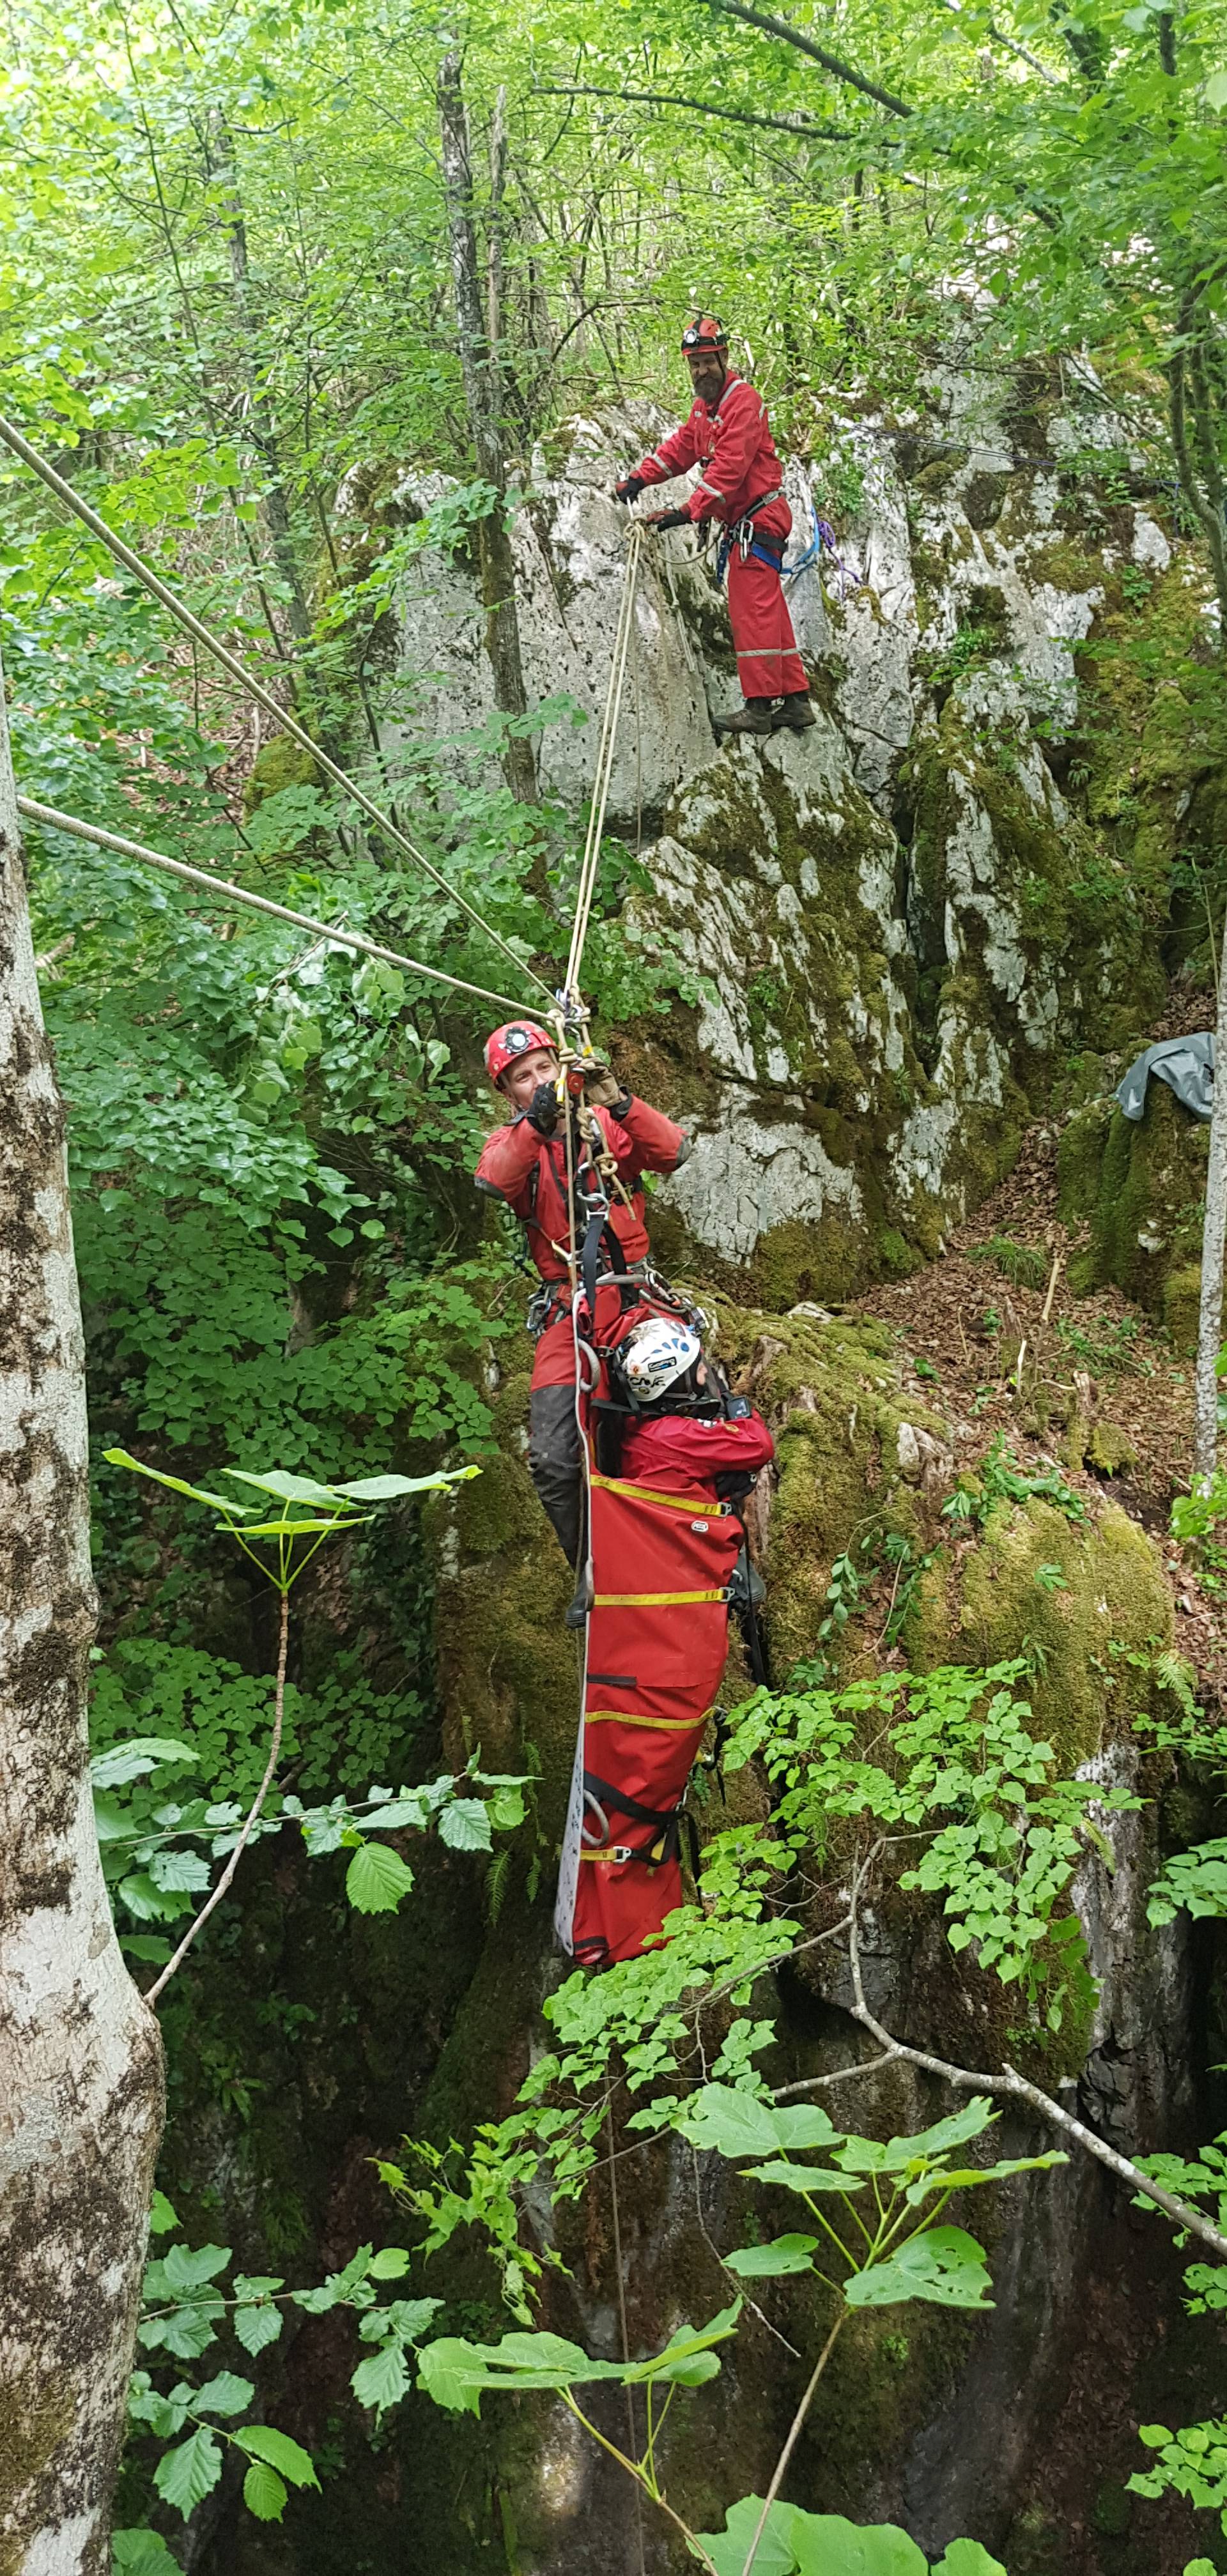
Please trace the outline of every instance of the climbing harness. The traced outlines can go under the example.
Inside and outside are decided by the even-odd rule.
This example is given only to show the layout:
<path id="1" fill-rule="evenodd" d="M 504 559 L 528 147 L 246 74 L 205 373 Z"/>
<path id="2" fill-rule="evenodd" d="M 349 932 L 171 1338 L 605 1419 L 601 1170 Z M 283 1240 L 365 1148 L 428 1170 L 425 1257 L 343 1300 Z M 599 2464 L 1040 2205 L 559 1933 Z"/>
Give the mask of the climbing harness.
<path id="1" fill-rule="evenodd" d="M 283 708 L 255 675 L 193 613 L 170 586 L 144 561 L 6 419 L 0 416 L 0 441 L 30 469 L 207 652 L 215 659 L 244 692 L 271 714 L 279 728 L 309 753 L 319 768 L 346 794 L 389 841 L 427 875 L 446 896 L 457 905 L 517 970 L 544 992 L 550 990 L 541 976 L 490 926 L 462 894 L 367 794 L 358 782 L 325 752 L 288 709 Z"/>
<path id="2" fill-rule="evenodd" d="M 716 563 L 716 586 L 723 587 L 729 561 L 735 545 L 743 562 L 752 559 L 766 563 L 779 572 L 782 566 L 784 546 L 755 528 L 754 522 L 758 513 L 785 495 L 781 486 L 760 496 L 750 504 L 739 520 L 723 527 L 718 539 Z"/>

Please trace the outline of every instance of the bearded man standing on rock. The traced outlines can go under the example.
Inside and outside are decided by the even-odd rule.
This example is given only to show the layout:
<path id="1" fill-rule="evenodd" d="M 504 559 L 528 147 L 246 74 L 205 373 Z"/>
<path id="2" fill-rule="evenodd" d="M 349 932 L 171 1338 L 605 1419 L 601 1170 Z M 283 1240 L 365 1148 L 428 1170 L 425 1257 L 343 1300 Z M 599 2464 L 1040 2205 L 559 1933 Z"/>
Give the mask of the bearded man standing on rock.
<path id="1" fill-rule="evenodd" d="M 684 330 L 681 341 L 696 398 L 687 420 L 615 487 L 614 498 L 630 505 L 646 489 L 700 465 L 700 479 L 685 506 L 650 515 L 644 523 L 662 530 L 716 520 L 722 525 L 717 577 L 728 563 L 729 611 L 744 707 L 717 725 L 724 732 L 763 736 L 782 728 L 801 732 L 816 721 L 781 582 L 783 554 L 793 524 L 765 405 L 756 390 L 728 366 L 728 338 L 717 317 L 700 313 Z"/>

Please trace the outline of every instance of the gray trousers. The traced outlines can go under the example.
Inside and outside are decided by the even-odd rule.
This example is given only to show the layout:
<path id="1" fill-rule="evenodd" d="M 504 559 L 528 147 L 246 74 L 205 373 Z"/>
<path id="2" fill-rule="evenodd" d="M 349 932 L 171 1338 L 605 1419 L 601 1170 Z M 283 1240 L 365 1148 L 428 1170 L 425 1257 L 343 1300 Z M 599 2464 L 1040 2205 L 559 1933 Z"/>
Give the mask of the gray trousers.
<path id="1" fill-rule="evenodd" d="M 583 1533 L 584 1484 L 580 1440 L 575 1415 L 575 1394 L 571 1384 L 535 1388 L 530 1396 L 530 1435 L 528 1465 L 538 1496 L 571 1566 L 578 1567 Z"/>

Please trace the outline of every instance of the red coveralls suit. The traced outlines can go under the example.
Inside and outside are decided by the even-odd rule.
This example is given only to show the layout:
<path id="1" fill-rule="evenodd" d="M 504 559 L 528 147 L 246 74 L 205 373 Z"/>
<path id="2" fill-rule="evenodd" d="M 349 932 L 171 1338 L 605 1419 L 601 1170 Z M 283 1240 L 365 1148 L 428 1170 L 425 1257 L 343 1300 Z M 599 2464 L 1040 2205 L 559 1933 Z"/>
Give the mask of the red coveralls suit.
<path id="1" fill-rule="evenodd" d="M 676 1825 L 687 1781 L 719 1689 L 727 1654 L 727 1585 L 744 1536 L 739 1516 L 717 1493 L 716 1479 L 731 1470 L 756 1471 L 774 1455 L 771 1434 L 757 1413 L 733 1421 L 680 1415 L 647 1416 L 625 1434 L 618 1477 L 592 1476 L 593 1607 L 589 1614 L 585 1696 L 555 1921 L 561 1943 L 581 1964 L 596 1967 L 640 1954 L 683 1898 Z"/>
<path id="2" fill-rule="evenodd" d="M 529 1250 L 543 1281 L 560 1285 L 556 1308 L 537 1342 L 531 1389 L 529 1467 L 540 1499 L 573 1566 L 578 1563 L 582 1532 L 582 1456 L 574 1409 L 574 1349 L 565 1248 L 569 1242 L 565 1142 L 562 1133 L 545 1139 L 522 1117 L 495 1131 L 482 1150 L 475 1177 L 478 1188 L 503 1199 L 526 1227 Z M 640 1177 L 646 1171 L 669 1174 L 687 1157 L 689 1142 L 679 1126 L 632 1095 L 618 1116 L 601 1106 L 596 1112 L 630 1205 L 610 1190 L 610 1224 L 624 1270 L 646 1259 L 649 1247 Z M 597 1288 L 597 1339 L 610 1335 L 621 1310 L 617 1290 Z"/>
<path id="3" fill-rule="evenodd" d="M 695 525 L 713 518 L 734 529 L 756 500 L 779 489 L 782 473 L 763 399 L 745 380 L 730 372 L 714 407 L 698 396 L 686 421 L 634 469 L 644 486 L 660 484 L 699 463 L 702 477 L 683 509 Z M 808 688 L 777 566 L 742 553 L 735 542 L 728 569 L 729 610 L 742 694 L 748 700 L 806 693 Z M 793 520 L 782 493 L 752 516 L 753 537 L 781 560 Z"/>

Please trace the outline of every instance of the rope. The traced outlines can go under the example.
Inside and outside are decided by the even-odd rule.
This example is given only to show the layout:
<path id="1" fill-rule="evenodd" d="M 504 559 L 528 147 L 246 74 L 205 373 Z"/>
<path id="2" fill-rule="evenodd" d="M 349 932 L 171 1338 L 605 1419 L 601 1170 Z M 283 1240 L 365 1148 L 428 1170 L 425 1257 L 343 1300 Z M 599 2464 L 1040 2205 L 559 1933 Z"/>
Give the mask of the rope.
<path id="1" fill-rule="evenodd" d="M 35 450 L 12 424 L 0 416 L 0 441 L 106 546 L 111 553 L 219 663 L 239 686 L 271 715 L 280 728 L 310 754 L 318 765 L 358 806 L 392 844 L 418 866 L 450 900 L 454 901 L 515 968 L 547 995 L 550 988 L 531 966 L 527 965 L 448 880 L 367 795 L 360 785 L 315 742 L 293 714 L 281 707 L 259 679 L 245 667 L 144 560 L 128 546 L 57 471 Z"/>
<path id="2" fill-rule="evenodd" d="M 589 822 L 580 872 L 575 919 L 563 993 L 569 999 L 578 999 L 580 970 L 595 887 L 624 684 L 643 535 L 642 522 L 632 528 L 603 721 L 595 768 Z"/>
<path id="3" fill-rule="evenodd" d="M 342 928 L 321 923 L 311 917 L 119 835 L 87 823 L 18 794 L 16 808 L 26 819 L 116 852 L 180 878 L 223 901 L 240 904 L 312 933 L 327 941 L 512 1009 L 514 1013 L 525 1015 L 523 1003 L 475 985 Z"/>

